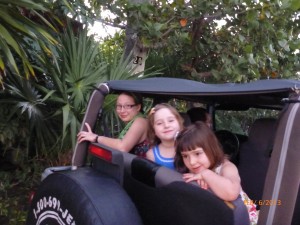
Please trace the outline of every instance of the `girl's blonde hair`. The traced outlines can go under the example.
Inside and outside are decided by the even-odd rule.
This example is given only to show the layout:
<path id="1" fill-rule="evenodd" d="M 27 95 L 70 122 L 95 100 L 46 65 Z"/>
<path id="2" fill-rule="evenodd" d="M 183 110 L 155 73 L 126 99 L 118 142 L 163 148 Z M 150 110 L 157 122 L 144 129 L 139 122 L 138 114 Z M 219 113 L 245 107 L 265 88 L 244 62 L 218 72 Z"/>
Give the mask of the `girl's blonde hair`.
<path id="1" fill-rule="evenodd" d="M 153 146 L 160 143 L 160 139 L 155 135 L 154 126 L 154 117 L 155 113 L 161 109 L 165 108 L 170 110 L 170 112 L 174 115 L 178 122 L 180 126 L 180 130 L 184 129 L 183 128 L 183 119 L 177 110 L 172 106 L 166 103 L 161 103 L 159 104 L 158 104 L 150 110 L 149 114 L 148 115 L 148 125 L 149 123 L 148 130 L 148 139 L 150 146 Z"/>
<path id="2" fill-rule="evenodd" d="M 210 162 L 210 166 L 211 167 L 207 168 L 212 170 L 222 163 L 225 157 L 224 153 L 220 144 L 217 138 L 212 130 L 203 122 L 198 121 L 193 124 L 182 130 L 179 134 L 176 139 L 176 153 L 174 162 L 176 167 L 177 171 L 184 173 L 189 172 L 183 161 L 181 153 L 185 151 L 190 151 L 200 147 L 204 151 Z"/>

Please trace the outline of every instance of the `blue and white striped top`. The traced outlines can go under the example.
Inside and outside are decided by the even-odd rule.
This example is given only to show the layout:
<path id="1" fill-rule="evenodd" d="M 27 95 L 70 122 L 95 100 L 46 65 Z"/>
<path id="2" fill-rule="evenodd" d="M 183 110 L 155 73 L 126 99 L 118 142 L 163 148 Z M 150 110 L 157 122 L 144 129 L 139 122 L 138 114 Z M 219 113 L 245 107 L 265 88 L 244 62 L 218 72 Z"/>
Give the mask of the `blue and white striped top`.
<path id="1" fill-rule="evenodd" d="M 172 157 L 173 158 L 168 158 L 161 156 L 158 145 L 156 145 L 153 149 L 154 159 L 156 163 L 162 166 L 165 166 L 166 167 L 174 170 L 175 169 L 174 162 L 174 158 Z"/>

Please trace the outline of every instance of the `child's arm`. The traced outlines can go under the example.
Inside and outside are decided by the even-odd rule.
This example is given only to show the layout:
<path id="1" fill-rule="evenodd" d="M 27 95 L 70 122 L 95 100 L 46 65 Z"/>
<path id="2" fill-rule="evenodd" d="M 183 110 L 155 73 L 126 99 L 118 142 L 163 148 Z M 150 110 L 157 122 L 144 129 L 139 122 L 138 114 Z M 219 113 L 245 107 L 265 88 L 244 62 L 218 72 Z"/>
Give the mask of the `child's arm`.
<path id="1" fill-rule="evenodd" d="M 212 171 L 208 169 L 203 170 L 203 171 L 198 174 L 195 174 L 187 179 L 184 179 L 188 182 L 195 180 L 199 183 L 202 188 L 205 185 L 207 185 L 214 193 L 216 195 L 220 198 L 227 201 L 231 201 L 235 200 L 238 196 L 240 192 L 241 188 L 240 183 L 240 179 L 237 168 L 236 169 L 235 165 L 228 161 L 223 164 L 222 169 L 219 175 Z"/>
<path id="2" fill-rule="evenodd" d="M 207 190 L 208 189 L 208 185 L 207 184 L 203 179 L 201 173 L 197 174 L 191 173 L 185 173 L 187 174 L 183 174 L 183 178 L 186 182 L 195 181 L 197 182 L 200 187 Z"/>
<path id="3" fill-rule="evenodd" d="M 152 161 L 155 161 L 154 156 L 153 150 L 151 147 L 146 153 L 146 158 Z"/>
<path id="4" fill-rule="evenodd" d="M 201 174 L 203 178 L 203 179 L 207 184 L 210 189 L 220 198 L 227 201 L 232 201 L 236 199 L 240 193 L 241 190 L 240 179 L 237 168 L 231 163 L 230 164 L 224 163 L 220 175 L 219 175 L 214 172 L 210 170 L 204 170 Z"/>
<path id="5" fill-rule="evenodd" d="M 148 124 L 146 119 L 142 118 L 136 118 L 135 120 L 125 135 L 123 139 L 112 138 L 103 136 L 99 136 L 92 132 L 92 130 L 89 124 L 87 122 L 85 125 L 87 129 L 87 131 L 82 131 L 77 135 L 78 137 L 78 142 L 88 141 L 101 143 L 110 147 L 117 149 L 121 151 L 128 152 L 136 145 L 141 142 L 145 139 L 147 130 L 147 126 Z"/>

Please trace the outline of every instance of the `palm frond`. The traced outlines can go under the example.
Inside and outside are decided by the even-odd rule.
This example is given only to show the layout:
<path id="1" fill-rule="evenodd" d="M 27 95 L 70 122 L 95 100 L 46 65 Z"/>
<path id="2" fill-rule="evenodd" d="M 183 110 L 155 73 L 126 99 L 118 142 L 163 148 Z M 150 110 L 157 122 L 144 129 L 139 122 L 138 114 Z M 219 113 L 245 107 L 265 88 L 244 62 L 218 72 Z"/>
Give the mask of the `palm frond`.
<path id="1" fill-rule="evenodd" d="M 29 60 L 31 55 L 28 49 L 30 49 L 26 43 L 29 40 L 37 45 L 41 49 L 40 43 L 43 42 L 44 46 L 57 44 L 56 40 L 46 29 L 56 32 L 54 26 L 39 12 L 47 12 L 48 10 L 43 0 L 39 2 L 30 0 L 24 0 L 14 1 L 0 0 L 0 40 L 1 44 L 0 48 L 0 52 L 4 66 L 4 69 L 9 69 L 20 75 L 24 73 L 27 78 L 31 75 L 35 76 L 34 70 Z M 38 22 L 29 18 L 29 13 L 37 18 Z M 17 56 L 21 61 L 21 65 L 14 62 Z"/>
<path id="2" fill-rule="evenodd" d="M 33 133 L 35 138 L 27 137 L 33 141 L 41 143 L 41 145 L 36 144 L 36 146 L 39 150 L 36 149 L 37 152 L 44 152 L 48 150 L 42 147 L 47 143 L 53 143 L 58 138 L 52 124 L 49 125 L 47 118 L 51 112 L 47 109 L 46 102 L 47 98 L 43 98 L 41 93 L 32 85 L 31 81 L 17 76 L 12 76 L 6 80 L 6 84 L 5 97 L 0 100 L 0 104 L 9 105 L 10 115 L 7 122 L 10 123 L 10 119 L 11 120 L 18 118 L 22 120 L 27 121 L 28 126 L 28 130 Z"/>

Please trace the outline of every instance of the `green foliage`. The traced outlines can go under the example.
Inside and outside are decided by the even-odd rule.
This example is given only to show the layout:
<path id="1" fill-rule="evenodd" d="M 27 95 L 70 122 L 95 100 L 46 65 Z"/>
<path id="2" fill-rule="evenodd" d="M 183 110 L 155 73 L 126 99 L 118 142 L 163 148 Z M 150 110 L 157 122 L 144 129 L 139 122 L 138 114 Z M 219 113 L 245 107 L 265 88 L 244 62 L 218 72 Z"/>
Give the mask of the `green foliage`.
<path id="1" fill-rule="evenodd" d="M 10 104 L 1 103 L 0 114 L 0 145 L 4 147 L 2 147 L 2 151 L 6 151 L 9 149 L 23 149 L 24 144 L 29 133 L 29 130 L 24 127 L 24 122 L 19 120 L 19 119 L 10 120 L 11 114 Z M 7 122 L 10 121 L 10 123 Z"/>
<path id="2" fill-rule="evenodd" d="M 33 83 L 21 77 L 11 76 L 6 79 L 6 89 L 1 100 L 0 101 L 1 105 L 5 105 L 8 107 L 0 113 L 3 119 L 1 132 L 4 136 L 2 144 L 7 148 L 16 148 L 23 151 L 24 155 L 26 155 L 41 152 L 45 153 L 47 146 L 56 142 L 57 136 L 56 131 L 46 118 L 50 116 L 50 112 L 46 107 L 46 101 L 49 96 L 42 97 L 35 87 Z M 13 136 L 13 139 L 9 143 L 9 136 L 10 132 Z"/>
<path id="3" fill-rule="evenodd" d="M 27 216 L 28 211 L 30 194 L 34 191 L 40 182 L 40 175 L 46 165 L 45 162 L 37 161 L 30 161 L 21 168 L 16 168 L 12 170 L 3 170 L 5 166 L 1 165 L 0 178 L 0 223 L 3 224 L 17 225 L 24 224 Z"/>
<path id="4" fill-rule="evenodd" d="M 50 51 L 48 46 L 50 46 L 58 43 L 46 29 L 51 29 L 52 32 L 56 30 L 52 24 L 46 19 L 44 13 L 48 11 L 46 3 L 43 1 L 38 1 L 24 0 L 14 1 L 0 0 L 0 75 L 0 84 L 2 84 L 2 76 L 6 74 L 8 69 L 19 75 L 24 74 L 27 78 L 31 75 L 36 75 L 30 60 L 38 55 L 31 55 L 38 53 L 29 51 L 31 47 L 29 42 L 33 42 L 41 49 Z M 18 63 L 16 58 L 20 59 L 22 63 Z M 21 64 L 22 66 L 22 70 L 20 70 Z"/>
<path id="5" fill-rule="evenodd" d="M 45 66 L 46 74 L 48 88 L 41 85 L 37 85 L 38 88 L 44 96 L 48 96 L 47 103 L 48 107 L 51 109 L 51 116 L 49 117 L 49 121 L 59 121 L 58 123 L 62 130 L 58 132 L 61 136 L 61 148 L 71 148 L 68 143 L 72 143 L 73 148 L 74 147 L 78 130 L 91 92 L 98 83 L 102 81 L 106 74 L 106 65 L 101 58 L 98 46 L 92 38 L 87 36 L 87 30 L 81 31 L 77 37 L 70 28 L 70 26 L 60 39 L 61 47 L 56 48 L 58 61 L 53 61 L 47 60 L 47 54 L 44 55 L 45 61 L 48 62 Z"/>
<path id="6" fill-rule="evenodd" d="M 112 64 L 111 63 L 113 60 L 115 55 L 122 55 L 123 51 L 123 50 L 125 47 L 125 42 L 124 44 L 125 37 L 125 33 L 121 31 L 122 32 L 117 32 L 113 35 L 115 36 L 110 36 L 103 38 L 102 42 L 100 43 L 100 47 L 102 54 L 103 57 L 108 64 Z"/>
<path id="7" fill-rule="evenodd" d="M 114 16 L 92 17 L 104 23 L 120 27 L 126 24 L 132 28 L 134 34 L 128 34 L 127 39 L 137 36 L 142 45 L 150 50 L 150 54 L 146 63 L 146 67 L 153 67 L 164 68 L 164 76 L 177 76 L 209 82 L 244 82 L 255 79 L 280 78 L 296 78 L 300 68 L 299 55 L 300 43 L 299 39 L 300 31 L 299 4 L 297 0 L 275 1 L 237 1 L 233 0 L 225 1 L 175 1 L 98 1 L 90 0 L 91 8 L 100 13 L 104 10 L 110 11 Z"/>
<path id="8" fill-rule="evenodd" d="M 216 111 L 216 115 L 215 119 L 216 123 L 216 130 L 228 130 L 234 133 L 244 135 L 248 135 L 249 131 L 249 129 L 253 123 L 257 118 L 278 118 L 279 113 L 280 112 L 276 110 L 256 109 L 252 108 L 247 111 L 248 112 L 242 111 L 221 111 L 223 110 Z"/>
<path id="9" fill-rule="evenodd" d="M 0 133 L 1 143 L 7 148 L 11 146 L 18 148 L 17 144 L 21 145 L 24 155 L 37 155 L 40 157 L 56 157 L 62 152 L 74 149 L 76 139 L 87 104 L 90 96 L 96 85 L 107 80 L 122 79 L 138 79 L 142 73 L 133 74 L 134 68 L 129 66 L 130 56 L 125 57 L 117 52 L 114 54 L 104 56 L 98 43 L 94 41 L 93 37 L 87 35 L 86 29 L 76 35 L 70 27 L 58 38 L 60 44 L 51 50 L 56 53 L 54 58 L 50 56 L 45 51 L 40 56 L 40 63 L 43 67 L 35 67 L 41 71 L 37 76 L 37 80 L 28 80 L 15 76 L 10 76 L 5 80 L 6 88 L 1 94 L 4 97 L 0 99 L 0 103 L 8 106 L 5 112 L 0 112 L 2 120 Z M 113 111 L 114 107 L 114 102 L 110 102 L 105 111 L 109 113 Z M 156 75 L 158 72 L 145 72 L 143 76 Z M 116 121 L 109 115 L 107 121 Z M 21 136 L 20 130 L 24 129 L 25 135 Z M 19 124 L 14 128 L 13 124 Z M 117 116 L 112 115 L 114 119 Z"/>
<path id="10" fill-rule="evenodd" d="M 91 37 L 87 37 L 87 31 L 82 32 L 77 38 L 70 29 L 60 38 L 61 45 L 57 45 L 55 50 L 57 62 L 45 52 L 41 57 L 45 63 L 42 74 L 38 74 L 39 80 L 28 80 L 13 75 L 5 79 L 6 89 L 2 92 L 1 105 L 6 103 L 8 112 L 1 112 L 1 118 L 6 119 L 1 126 L 1 130 L 0 134 L 9 134 L 9 131 L 15 135 L 14 140 L 10 140 L 8 135 L 2 137 L 4 147 L 13 146 L 17 143 L 23 143 L 22 147 L 26 154 L 55 156 L 58 152 L 68 150 L 75 145 L 76 135 L 79 129 L 80 122 L 84 113 L 89 96 L 95 85 L 100 82 L 105 75 L 106 71 L 106 66 L 104 62 L 98 61 L 99 50 L 97 45 Z M 26 137 L 19 138 L 21 129 L 26 129 Z M 13 124 L 19 123 L 18 127 L 19 131 L 13 130 Z M 4 117 L 4 113 L 8 114 Z"/>

